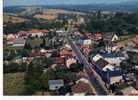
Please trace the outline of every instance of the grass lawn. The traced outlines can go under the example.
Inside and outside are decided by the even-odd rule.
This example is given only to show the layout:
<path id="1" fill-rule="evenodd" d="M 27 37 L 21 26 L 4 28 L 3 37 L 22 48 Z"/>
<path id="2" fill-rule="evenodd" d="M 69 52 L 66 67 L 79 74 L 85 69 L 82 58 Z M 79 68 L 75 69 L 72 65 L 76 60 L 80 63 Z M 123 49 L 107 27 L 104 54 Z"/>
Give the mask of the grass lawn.
<path id="1" fill-rule="evenodd" d="M 25 92 L 24 78 L 24 73 L 7 73 L 9 74 L 4 74 L 3 79 L 3 88 L 4 86 L 3 93 L 5 95 L 23 95 L 24 90 Z"/>

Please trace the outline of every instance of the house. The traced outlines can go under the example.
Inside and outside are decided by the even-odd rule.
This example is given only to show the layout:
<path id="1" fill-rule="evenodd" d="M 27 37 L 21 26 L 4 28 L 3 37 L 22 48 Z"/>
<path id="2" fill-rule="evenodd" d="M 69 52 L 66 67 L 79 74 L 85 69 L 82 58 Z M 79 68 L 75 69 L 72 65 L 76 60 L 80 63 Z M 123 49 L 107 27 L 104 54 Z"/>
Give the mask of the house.
<path id="1" fill-rule="evenodd" d="M 92 88 L 90 83 L 87 79 L 83 78 L 79 79 L 77 82 L 76 80 L 76 84 L 71 87 L 72 93 L 74 95 L 85 95 L 89 93 L 89 94 L 94 95 L 94 93 L 93 88 Z"/>
<path id="2" fill-rule="evenodd" d="M 53 90 L 53 91 L 58 89 L 63 86 L 64 86 L 64 81 L 61 79 L 57 79 L 59 80 L 50 80 L 48 81 L 49 89 L 49 90 Z"/>
<path id="3" fill-rule="evenodd" d="M 91 39 L 83 38 L 79 40 L 78 43 L 79 44 L 82 46 L 90 48 L 92 45 L 92 40 Z"/>
<path id="4" fill-rule="evenodd" d="M 6 35 L 6 44 L 12 45 L 16 39 L 17 37 L 17 36 L 13 34 L 10 34 Z"/>
<path id="5" fill-rule="evenodd" d="M 16 34 L 18 34 L 18 37 L 23 38 L 27 38 L 29 36 L 29 32 L 27 31 L 20 31 Z"/>
<path id="6" fill-rule="evenodd" d="M 6 37 L 7 42 L 9 40 L 17 39 L 15 38 L 17 37 L 13 34 L 8 34 Z"/>
<path id="7" fill-rule="evenodd" d="M 76 62 L 78 61 L 74 58 L 70 58 L 66 60 L 66 65 L 69 69 L 70 67 L 70 65 L 78 63 Z"/>
<path id="8" fill-rule="evenodd" d="M 65 44 L 65 48 L 68 50 L 72 50 L 71 46 L 69 44 Z"/>
<path id="9" fill-rule="evenodd" d="M 108 62 L 109 64 L 117 66 L 120 66 L 120 63 L 127 58 L 124 56 L 125 55 L 119 52 L 113 52 L 109 53 L 105 52 L 106 53 L 100 53 L 94 56 L 93 59 L 93 60 L 102 58 Z"/>
<path id="10" fill-rule="evenodd" d="M 19 39 L 15 39 L 13 43 L 13 46 L 18 47 L 24 47 L 26 40 L 21 38 L 17 38 Z"/>
<path id="11" fill-rule="evenodd" d="M 126 60 L 126 57 L 124 56 L 125 55 L 120 52 L 112 52 L 110 53 L 100 53 L 101 56 L 109 63 L 116 66 L 120 66 L 120 63 L 124 60 Z"/>
<path id="12" fill-rule="evenodd" d="M 100 69 L 103 71 L 109 71 L 107 70 L 113 71 L 114 70 L 114 66 L 110 64 L 105 60 L 103 59 L 98 59 L 100 60 L 96 61 L 96 64 L 99 68 Z"/>
<path id="13" fill-rule="evenodd" d="M 106 83 L 110 85 L 110 84 L 114 84 L 120 82 L 124 81 L 123 80 L 122 72 L 121 69 L 115 66 L 110 64 L 105 60 L 102 58 L 98 58 L 94 57 L 93 62 L 94 66 L 95 64 L 95 69 L 97 73 L 101 76 L 102 80 L 106 82 Z"/>
<path id="14" fill-rule="evenodd" d="M 91 45 L 92 43 L 91 39 L 85 39 L 87 40 L 83 40 L 83 45 Z"/>
<path id="15" fill-rule="evenodd" d="M 50 31 L 46 30 L 43 30 L 33 29 L 29 31 L 29 34 L 33 37 L 39 36 L 37 37 L 39 37 L 47 35 L 47 33 Z"/>
<path id="16" fill-rule="evenodd" d="M 106 51 L 111 52 L 112 52 L 113 47 L 115 46 L 115 43 L 118 39 L 119 41 L 119 38 L 116 34 L 112 32 L 107 32 L 109 33 L 105 33 L 103 37 L 103 39 L 105 43 L 106 47 L 105 46 Z"/>
<path id="17" fill-rule="evenodd" d="M 71 57 L 75 56 L 75 53 L 71 50 L 70 50 L 67 48 L 64 47 L 60 49 L 60 57 L 69 57 L 67 56 Z"/>
<path id="18" fill-rule="evenodd" d="M 114 32 L 108 32 L 104 34 L 103 37 L 104 41 L 110 41 L 114 42 L 120 39 L 119 38 Z"/>

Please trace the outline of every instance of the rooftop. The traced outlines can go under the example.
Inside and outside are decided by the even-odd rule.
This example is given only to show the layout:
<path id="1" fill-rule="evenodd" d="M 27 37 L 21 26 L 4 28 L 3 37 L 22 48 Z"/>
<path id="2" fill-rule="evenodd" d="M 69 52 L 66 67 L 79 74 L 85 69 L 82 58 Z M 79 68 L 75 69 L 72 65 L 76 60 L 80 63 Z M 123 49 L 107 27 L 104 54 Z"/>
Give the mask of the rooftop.
<path id="1" fill-rule="evenodd" d="M 63 84 L 64 84 L 64 81 L 61 79 L 57 80 L 49 80 L 48 83 L 50 85 Z"/>
<path id="2" fill-rule="evenodd" d="M 40 32 L 45 33 L 50 32 L 48 30 L 44 30 L 43 28 L 43 30 L 33 29 L 28 32 L 35 33 L 39 33 Z"/>
<path id="3" fill-rule="evenodd" d="M 108 66 L 108 62 L 105 60 L 101 58 L 97 61 L 96 60 L 96 64 L 102 68 L 103 69 L 107 64 Z"/>
<path id="4" fill-rule="evenodd" d="M 14 44 L 25 44 L 25 41 L 27 40 L 20 38 L 14 40 Z"/>
<path id="5" fill-rule="evenodd" d="M 137 36 L 133 38 L 132 40 L 137 46 L 138 44 L 138 35 L 135 35 Z"/>
<path id="6" fill-rule="evenodd" d="M 78 83 L 73 86 L 72 87 L 71 89 L 73 93 L 89 93 L 87 92 L 93 93 L 93 92 L 89 84 L 82 81 L 79 81 Z"/>

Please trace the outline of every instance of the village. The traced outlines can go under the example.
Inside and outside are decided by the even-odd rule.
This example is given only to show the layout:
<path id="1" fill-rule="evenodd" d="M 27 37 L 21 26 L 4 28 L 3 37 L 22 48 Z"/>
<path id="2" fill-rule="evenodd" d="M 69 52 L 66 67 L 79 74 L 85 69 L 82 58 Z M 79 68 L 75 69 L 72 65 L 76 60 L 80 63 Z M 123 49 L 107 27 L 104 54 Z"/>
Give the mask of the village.
<path id="1" fill-rule="evenodd" d="M 124 2 L 120 3 L 123 5 L 115 4 L 108 5 L 104 4 L 85 4 L 85 1 L 81 4 L 75 3 L 67 5 L 62 2 L 57 0 L 58 5 L 55 5 L 55 1 L 52 5 L 47 4 L 48 1 L 43 2 L 46 4 L 39 4 L 40 2 L 36 2 L 35 6 L 32 2 L 28 3 L 29 0 L 27 0 L 25 5 L 18 1 L 20 5 L 15 6 L 4 6 L 3 9 L 3 95 L 14 96 L 12 95 L 23 96 L 91 96 L 138 96 L 138 19 L 137 6 L 133 6 L 127 7 Z M 5 5 L 8 3 L 4 0 Z M 107 3 L 112 1 L 107 0 Z M 129 1 L 128 5 L 132 4 Z M 44 0 L 39 0 L 42 2 Z M 49 1 L 53 2 L 54 0 Z"/>
<path id="2" fill-rule="evenodd" d="M 67 36 L 67 32 L 64 28 L 62 29 L 54 30 L 38 29 L 31 29 L 27 31 L 20 31 L 15 34 L 9 34 L 3 36 L 4 50 L 4 73 L 20 71 L 21 72 L 26 72 L 26 83 L 28 86 L 29 92 L 34 93 L 37 95 L 94 95 L 98 94 L 97 90 L 91 83 L 86 72 L 85 68 L 86 64 L 82 63 L 80 59 L 86 59 L 98 75 L 102 81 L 102 85 L 106 88 L 108 95 L 138 95 L 138 59 L 138 35 L 133 36 L 131 39 L 127 39 L 127 41 L 125 44 L 120 42 L 121 37 L 120 37 L 114 32 L 106 32 L 108 33 L 100 32 L 86 32 L 82 33 L 77 29 L 72 29 Z M 76 47 L 71 46 L 71 44 L 67 38 L 71 39 Z M 80 51 L 79 53 L 75 52 L 75 47 Z M 82 58 L 77 55 L 82 55 Z"/>

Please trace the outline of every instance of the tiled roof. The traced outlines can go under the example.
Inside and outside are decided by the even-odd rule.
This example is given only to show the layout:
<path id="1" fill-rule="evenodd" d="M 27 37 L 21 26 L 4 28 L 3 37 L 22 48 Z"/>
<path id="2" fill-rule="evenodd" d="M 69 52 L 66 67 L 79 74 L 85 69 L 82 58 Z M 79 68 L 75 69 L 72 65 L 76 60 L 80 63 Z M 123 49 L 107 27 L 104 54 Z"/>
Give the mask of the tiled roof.
<path id="1" fill-rule="evenodd" d="M 71 89 L 73 93 L 87 93 L 88 92 L 92 93 L 92 92 L 91 88 L 89 84 L 81 81 L 78 82 L 78 83 L 73 86 L 72 87 Z"/>
<path id="2" fill-rule="evenodd" d="M 73 52 L 70 50 L 64 49 L 64 48 L 60 50 L 60 56 L 72 56 Z"/>
<path id="3" fill-rule="evenodd" d="M 27 35 L 28 33 L 28 31 L 20 31 L 17 33 L 21 36 Z"/>
<path id="4" fill-rule="evenodd" d="M 133 38 L 132 40 L 137 46 L 138 44 L 138 35 L 135 35 L 137 36 Z"/>
<path id="5" fill-rule="evenodd" d="M 37 33 L 41 32 L 45 33 L 50 32 L 48 30 L 44 30 L 43 28 L 43 30 L 33 29 L 29 31 L 29 32 L 33 33 Z"/>

